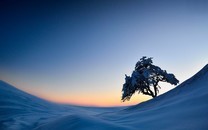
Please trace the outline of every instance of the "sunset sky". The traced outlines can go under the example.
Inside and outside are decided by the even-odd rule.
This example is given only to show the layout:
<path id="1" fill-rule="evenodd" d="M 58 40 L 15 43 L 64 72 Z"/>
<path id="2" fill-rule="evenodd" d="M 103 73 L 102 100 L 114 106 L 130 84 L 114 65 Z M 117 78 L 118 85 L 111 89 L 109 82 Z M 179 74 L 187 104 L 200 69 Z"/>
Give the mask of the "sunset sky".
<path id="1" fill-rule="evenodd" d="M 48 100 L 63 103 L 70 103 L 80 105 L 111 106 L 116 106 L 129 105 L 138 103 L 151 98 L 147 96 L 135 94 L 131 101 L 123 103 L 121 102 L 122 86 L 125 80 L 125 74 L 130 75 L 137 61 L 143 56 L 153 57 L 153 63 L 170 73 L 174 73 L 181 83 L 185 80 L 190 77 L 207 64 L 208 58 L 208 1 L 198 0 L 158 1 L 152 0 L 119 0 L 91 0 L 51 1 L 43 2 L 34 0 L 27 1 L 10 0 L 6 2 L 0 2 L 0 14 L 1 18 L 0 23 L 0 79 L 5 81 L 15 86 L 20 89 Z M 175 87 L 167 84 L 162 84 L 160 94 Z"/>

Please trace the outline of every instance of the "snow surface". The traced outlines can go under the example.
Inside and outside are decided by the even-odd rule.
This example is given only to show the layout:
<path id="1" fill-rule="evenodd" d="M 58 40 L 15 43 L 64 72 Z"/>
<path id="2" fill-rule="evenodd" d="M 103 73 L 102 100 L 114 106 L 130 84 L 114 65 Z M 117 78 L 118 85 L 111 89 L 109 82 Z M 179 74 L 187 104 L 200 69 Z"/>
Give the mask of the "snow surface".
<path id="1" fill-rule="evenodd" d="M 93 129 L 98 130 L 113 130 L 117 129 L 122 130 L 172 130 L 208 130 L 208 64 L 204 68 L 195 75 L 172 90 L 151 100 L 133 106 L 125 107 L 106 108 L 92 107 L 87 107 L 68 105 L 64 105 L 52 103 L 26 93 L 2 81 L 0 83 L 0 130 L 71 130 L 89 130 Z"/>

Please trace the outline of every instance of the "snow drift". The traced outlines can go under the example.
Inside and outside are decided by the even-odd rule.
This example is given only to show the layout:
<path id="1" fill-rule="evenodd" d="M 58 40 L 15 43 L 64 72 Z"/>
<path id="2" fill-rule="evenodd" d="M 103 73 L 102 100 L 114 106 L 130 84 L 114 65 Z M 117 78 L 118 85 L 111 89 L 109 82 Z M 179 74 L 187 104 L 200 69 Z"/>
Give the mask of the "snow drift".
<path id="1" fill-rule="evenodd" d="M 62 105 L 49 102 L 21 91 L 3 82 L 0 82 L 0 129 L 19 130 L 29 129 L 40 130 L 46 130 L 50 129 L 57 130 L 88 130 L 92 129 L 101 130 L 119 129 L 124 130 L 151 130 L 155 129 L 164 130 L 207 130 L 208 128 L 208 64 L 205 67 L 192 77 L 181 84 L 174 89 L 151 100 L 132 106 L 125 108 L 98 108 L 82 107 L 67 105 Z"/>

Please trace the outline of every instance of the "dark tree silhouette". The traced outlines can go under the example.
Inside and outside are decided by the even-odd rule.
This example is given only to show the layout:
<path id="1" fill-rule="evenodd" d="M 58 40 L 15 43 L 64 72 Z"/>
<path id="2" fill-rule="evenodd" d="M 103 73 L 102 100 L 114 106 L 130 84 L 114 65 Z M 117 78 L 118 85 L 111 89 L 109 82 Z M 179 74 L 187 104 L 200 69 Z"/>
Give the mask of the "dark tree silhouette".
<path id="1" fill-rule="evenodd" d="M 175 77 L 174 75 L 166 72 L 166 70 L 163 70 L 159 67 L 152 64 L 152 58 L 148 58 L 145 56 L 144 55 L 136 64 L 135 69 L 132 73 L 131 77 L 126 75 L 125 76 L 125 84 L 124 82 L 123 87 L 122 92 L 123 90 L 122 99 L 123 101 L 128 100 L 130 100 L 131 96 L 136 92 L 140 93 L 140 92 L 146 95 L 152 96 L 154 98 L 156 97 L 159 91 L 160 86 L 157 84 L 161 81 L 162 82 L 167 82 L 174 85 L 177 85 L 179 82 Z"/>

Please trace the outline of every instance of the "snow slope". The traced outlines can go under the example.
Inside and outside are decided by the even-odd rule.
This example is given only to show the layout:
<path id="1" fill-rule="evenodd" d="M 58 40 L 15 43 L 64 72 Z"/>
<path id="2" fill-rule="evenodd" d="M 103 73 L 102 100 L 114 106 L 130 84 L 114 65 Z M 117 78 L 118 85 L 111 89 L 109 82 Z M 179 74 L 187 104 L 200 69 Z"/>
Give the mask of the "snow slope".
<path id="1" fill-rule="evenodd" d="M 85 113 L 85 115 L 94 115 L 102 112 L 119 110 L 122 108 L 102 108 L 90 107 L 86 107 L 67 105 L 58 104 L 52 103 L 34 96 L 20 90 L 2 81 L 0 81 L 0 130 L 30 130 L 35 128 L 39 126 L 40 125 L 50 122 L 63 116 L 76 114 Z"/>
<path id="2" fill-rule="evenodd" d="M 156 130 L 154 129 L 163 130 L 208 130 L 208 64 L 204 68 L 195 75 L 172 90 L 151 100 L 139 104 L 125 108 L 95 108 L 77 106 L 54 104 L 21 91 L 3 82 L 0 82 L 0 129 L 23 130 L 28 130 L 32 129 L 37 130 L 88 130 L 94 129 L 99 130 L 113 130 L 117 129 L 122 130 Z"/>

